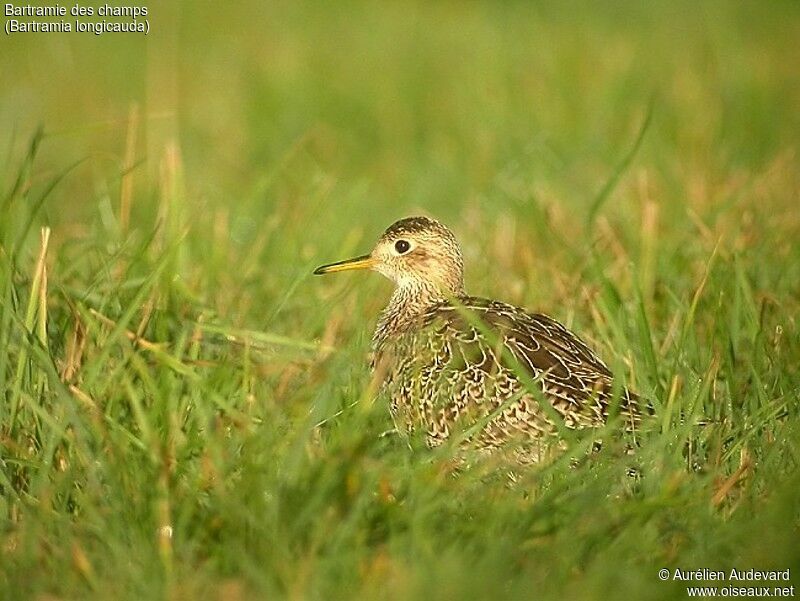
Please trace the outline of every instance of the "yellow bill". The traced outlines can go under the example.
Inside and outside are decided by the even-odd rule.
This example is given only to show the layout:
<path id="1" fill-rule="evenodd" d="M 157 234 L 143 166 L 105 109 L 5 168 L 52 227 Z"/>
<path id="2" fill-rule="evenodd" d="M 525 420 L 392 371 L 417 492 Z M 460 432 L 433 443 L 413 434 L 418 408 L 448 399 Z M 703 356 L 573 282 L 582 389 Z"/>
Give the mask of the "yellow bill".
<path id="1" fill-rule="evenodd" d="M 321 266 L 315 269 L 313 274 L 320 275 L 342 271 L 368 269 L 375 265 L 376 261 L 369 254 L 341 261 Z"/>

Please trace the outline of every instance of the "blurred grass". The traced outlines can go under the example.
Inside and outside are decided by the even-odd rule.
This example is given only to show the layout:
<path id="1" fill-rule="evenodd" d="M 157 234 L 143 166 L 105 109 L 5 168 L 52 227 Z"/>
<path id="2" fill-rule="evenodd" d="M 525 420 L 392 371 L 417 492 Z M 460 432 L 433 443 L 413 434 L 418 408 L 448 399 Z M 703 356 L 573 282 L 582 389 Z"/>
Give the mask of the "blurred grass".
<path id="1" fill-rule="evenodd" d="M 4 37 L 0 57 L 0 142 L 0 348 L 0 598 L 572 598 L 686 598 L 682 585 L 658 581 L 658 568 L 784 568 L 800 569 L 797 539 L 800 253 L 798 134 L 800 130 L 800 12 L 795 2 L 688 3 L 359 2 L 224 5 L 202 1 L 152 5 L 150 37 L 56 35 Z M 623 475 L 631 460 L 610 449 L 576 470 L 563 460 L 522 473 L 510 488 L 501 465 L 485 464 L 453 478 L 447 449 L 421 453 L 382 433 L 391 426 L 386 408 L 365 397 L 369 335 L 389 288 L 376 276 L 311 280 L 309 270 L 319 263 L 364 251 L 389 222 L 421 210 L 450 223 L 464 244 L 469 291 L 544 310 L 581 332 L 631 385 L 654 400 L 657 424 L 634 459 L 645 476 L 636 484 Z"/>

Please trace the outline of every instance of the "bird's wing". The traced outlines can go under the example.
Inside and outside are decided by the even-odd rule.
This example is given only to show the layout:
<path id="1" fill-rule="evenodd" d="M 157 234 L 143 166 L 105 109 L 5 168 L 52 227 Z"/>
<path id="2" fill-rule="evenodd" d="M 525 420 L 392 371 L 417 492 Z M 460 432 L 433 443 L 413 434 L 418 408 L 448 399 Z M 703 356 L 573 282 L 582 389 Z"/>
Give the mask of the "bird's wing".
<path id="1" fill-rule="evenodd" d="M 450 302 L 440 304 L 429 311 L 426 320 L 428 324 L 447 337 L 459 342 L 461 353 L 480 354 L 485 361 L 494 360 L 515 371 L 515 364 L 523 366 L 530 375 L 541 380 L 544 391 L 577 406 L 593 398 L 592 412 L 605 416 L 612 389 L 612 374 L 604 362 L 577 336 L 557 321 L 543 314 L 530 314 L 519 308 L 504 303 L 473 297 L 463 297 Z M 623 389 L 621 406 L 635 411 L 636 395 Z M 487 346 L 497 352 L 488 353 L 478 348 Z M 487 362 L 480 367 L 486 372 L 492 367 Z M 475 346 L 479 349 L 465 350 L 465 346 Z"/>

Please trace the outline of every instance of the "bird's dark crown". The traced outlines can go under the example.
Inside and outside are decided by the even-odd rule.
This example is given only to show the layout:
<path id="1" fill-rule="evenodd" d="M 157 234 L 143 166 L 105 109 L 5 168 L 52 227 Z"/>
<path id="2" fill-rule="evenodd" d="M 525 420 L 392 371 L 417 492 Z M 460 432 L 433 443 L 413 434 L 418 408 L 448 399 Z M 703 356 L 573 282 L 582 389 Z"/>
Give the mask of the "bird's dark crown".
<path id="1" fill-rule="evenodd" d="M 422 216 L 415 216 L 402 219 L 397 221 L 387 228 L 382 237 L 385 239 L 392 238 L 408 233 L 415 234 L 429 231 L 450 233 L 448 229 L 439 222 L 433 219 Z"/>

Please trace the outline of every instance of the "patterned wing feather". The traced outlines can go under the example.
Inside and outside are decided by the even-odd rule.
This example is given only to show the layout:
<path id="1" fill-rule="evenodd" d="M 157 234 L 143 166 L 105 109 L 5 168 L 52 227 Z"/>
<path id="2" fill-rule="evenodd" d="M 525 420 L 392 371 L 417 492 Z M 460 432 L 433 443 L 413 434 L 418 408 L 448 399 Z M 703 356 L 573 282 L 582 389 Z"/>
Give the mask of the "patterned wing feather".
<path id="1" fill-rule="evenodd" d="M 551 418 L 552 410 L 543 410 L 518 377 L 522 368 L 539 383 L 544 395 L 568 427 L 597 426 L 606 422 L 613 377 L 607 366 L 586 344 L 561 324 L 546 315 L 532 314 L 508 304 L 472 297 L 462 297 L 453 302 L 442 302 L 428 309 L 416 327 L 390 341 L 377 354 L 395 367 L 388 370 L 385 381 L 396 422 L 404 429 L 413 429 L 416 424 L 424 425 L 431 444 L 437 444 L 449 436 L 452 425 L 474 422 L 477 418 L 501 411 L 483 430 L 478 438 L 484 447 L 498 447 L 509 438 L 537 439 L 556 430 Z M 639 420 L 636 396 L 624 390 L 620 405 L 631 430 Z"/>

